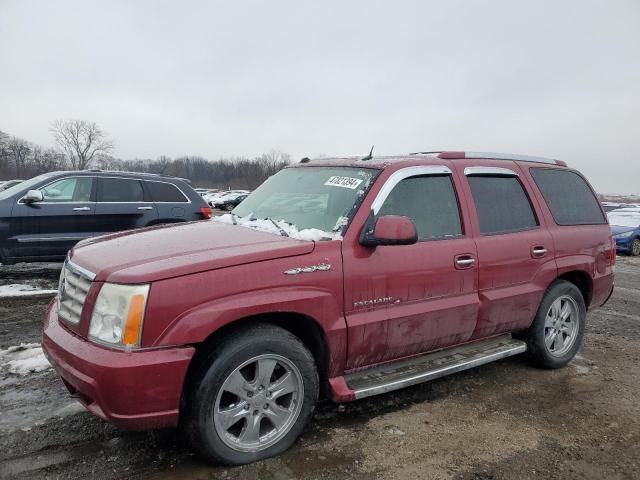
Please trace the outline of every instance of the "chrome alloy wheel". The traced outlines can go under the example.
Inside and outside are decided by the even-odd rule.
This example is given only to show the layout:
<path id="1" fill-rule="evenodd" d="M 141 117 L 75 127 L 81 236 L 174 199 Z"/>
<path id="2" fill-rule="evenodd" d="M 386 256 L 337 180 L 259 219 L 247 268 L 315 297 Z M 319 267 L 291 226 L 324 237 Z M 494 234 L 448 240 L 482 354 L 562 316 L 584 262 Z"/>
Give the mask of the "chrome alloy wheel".
<path id="1" fill-rule="evenodd" d="M 544 330 L 545 344 L 547 349 L 551 355 L 560 357 L 570 350 L 576 340 L 578 332 L 579 310 L 577 303 L 571 296 L 563 295 L 555 300 L 550 307 L 545 320 Z"/>
<path id="2" fill-rule="evenodd" d="M 286 358 L 275 354 L 266 354 L 251 358 L 233 371 L 226 379 L 217 395 L 213 415 L 215 429 L 221 440 L 229 447 L 237 451 L 248 452 L 255 452 L 263 450 L 275 444 L 289 432 L 299 416 L 304 396 L 304 384 L 298 368 Z"/>

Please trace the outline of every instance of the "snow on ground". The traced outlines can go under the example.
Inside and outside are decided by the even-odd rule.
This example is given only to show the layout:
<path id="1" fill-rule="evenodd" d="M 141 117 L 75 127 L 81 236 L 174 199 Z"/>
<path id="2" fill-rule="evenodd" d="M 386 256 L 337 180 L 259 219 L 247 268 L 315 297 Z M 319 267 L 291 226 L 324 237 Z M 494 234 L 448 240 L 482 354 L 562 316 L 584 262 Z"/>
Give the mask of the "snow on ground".
<path id="1" fill-rule="evenodd" d="M 8 285 L 0 285 L 0 297 L 15 297 L 30 296 L 49 295 L 53 295 L 57 293 L 57 290 L 51 289 L 39 289 L 31 285 L 25 284 L 10 284 Z"/>
<path id="2" fill-rule="evenodd" d="M 251 219 L 250 216 L 244 217 L 240 217 L 229 214 L 213 217 L 213 221 L 240 226 L 278 235 L 282 235 L 281 230 L 285 232 L 289 237 L 300 240 L 312 241 L 329 240 L 343 240 L 339 232 L 328 232 L 314 228 L 308 229 L 298 230 L 296 226 L 288 223 L 282 220 L 276 220 L 277 226 L 271 221 L 267 219 Z"/>
<path id="3" fill-rule="evenodd" d="M 40 372 L 49 369 L 50 365 L 43 352 L 39 343 L 23 343 L 18 346 L 12 346 L 5 350 L 0 350 L 0 370 L 6 370 L 10 373 L 23 376 L 31 373 Z"/>

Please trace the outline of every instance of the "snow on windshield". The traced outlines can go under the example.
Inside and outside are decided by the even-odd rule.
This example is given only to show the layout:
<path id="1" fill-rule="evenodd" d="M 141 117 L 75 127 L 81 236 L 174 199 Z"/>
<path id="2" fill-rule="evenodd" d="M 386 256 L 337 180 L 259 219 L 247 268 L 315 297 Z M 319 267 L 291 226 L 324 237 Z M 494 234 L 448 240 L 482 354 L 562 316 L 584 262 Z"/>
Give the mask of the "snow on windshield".
<path id="1" fill-rule="evenodd" d="M 278 235 L 282 235 L 281 230 L 285 232 L 289 237 L 300 240 L 312 241 L 329 240 L 342 240 L 342 235 L 338 232 L 328 232 L 313 228 L 298 230 L 296 226 L 288 223 L 282 220 L 275 220 L 278 226 L 268 219 L 256 219 L 249 215 L 244 217 L 240 217 L 229 214 L 213 217 L 212 220 L 222 223 L 236 225 Z"/>
<path id="2" fill-rule="evenodd" d="M 610 225 L 615 226 L 620 226 L 633 228 L 637 228 L 640 224 L 640 214 L 635 214 L 631 213 L 627 214 L 619 213 L 610 213 L 608 217 Z"/>

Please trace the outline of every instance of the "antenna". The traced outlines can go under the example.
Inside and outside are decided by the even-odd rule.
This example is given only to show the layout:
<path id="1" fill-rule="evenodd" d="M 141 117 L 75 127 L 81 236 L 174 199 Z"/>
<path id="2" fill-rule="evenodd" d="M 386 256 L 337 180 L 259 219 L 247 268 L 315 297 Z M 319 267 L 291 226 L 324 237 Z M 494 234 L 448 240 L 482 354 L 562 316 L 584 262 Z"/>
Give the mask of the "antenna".
<path id="1" fill-rule="evenodd" d="M 365 161 L 370 160 L 373 158 L 372 155 L 374 147 L 374 145 L 372 145 L 371 149 L 368 155 L 362 158 L 361 161 Z"/>

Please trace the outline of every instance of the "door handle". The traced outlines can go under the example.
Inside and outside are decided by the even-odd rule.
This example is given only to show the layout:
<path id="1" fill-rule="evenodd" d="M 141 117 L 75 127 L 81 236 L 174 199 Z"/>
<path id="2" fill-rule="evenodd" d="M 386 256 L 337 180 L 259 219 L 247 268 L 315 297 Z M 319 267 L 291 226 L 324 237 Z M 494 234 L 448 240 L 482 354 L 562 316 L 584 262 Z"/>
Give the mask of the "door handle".
<path id="1" fill-rule="evenodd" d="M 76 211 L 90 211 L 91 209 L 90 207 L 86 206 L 84 207 L 74 207 L 73 210 Z"/>
<path id="2" fill-rule="evenodd" d="M 139 210 L 151 210 L 154 208 L 150 206 L 141 206 L 136 208 Z"/>
<path id="3" fill-rule="evenodd" d="M 543 246 L 533 246 L 531 250 L 531 254 L 533 258 L 540 258 L 545 256 L 547 252 L 547 249 Z"/>
<path id="4" fill-rule="evenodd" d="M 475 263 L 476 260 L 470 255 L 459 255 L 455 257 L 455 265 L 457 269 L 464 269 L 472 267 Z"/>

